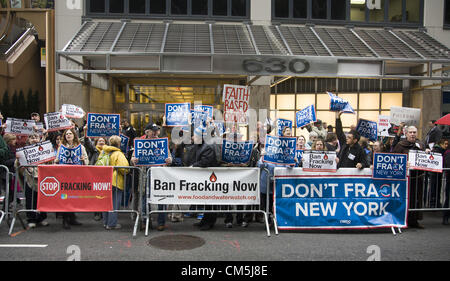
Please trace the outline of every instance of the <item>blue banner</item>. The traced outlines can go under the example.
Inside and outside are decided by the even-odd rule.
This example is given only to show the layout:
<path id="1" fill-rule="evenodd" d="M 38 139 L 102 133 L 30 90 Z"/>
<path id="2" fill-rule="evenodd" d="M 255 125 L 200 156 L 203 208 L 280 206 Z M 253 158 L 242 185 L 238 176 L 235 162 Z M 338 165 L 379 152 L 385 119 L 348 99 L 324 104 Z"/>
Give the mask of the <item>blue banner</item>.
<path id="1" fill-rule="evenodd" d="M 78 147 L 72 148 L 68 148 L 61 144 L 59 150 L 58 158 L 59 164 L 76 165 L 82 165 L 81 157 L 82 155 L 82 150 L 81 145 L 76 146 Z"/>
<path id="2" fill-rule="evenodd" d="M 370 169 L 361 170 L 350 168 L 341 168 L 336 174 L 306 172 L 299 168 L 288 169 L 284 168 L 275 168 L 275 215 L 279 229 L 326 228 L 331 229 L 342 228 L 405 227 L 408 202 L 408 188 L 407 181 L 389 180 L 372 180 Z"/>
<path id="3" fill-rule="evenodd" d="M 231 141 L 224 139 L 222 147 L 222 161 L 227 163 L 236 164 L 243 164 L 247 163 L 250 159 L 253 146 L 253 141 L 243 142 L 237 142 Z"/>
<path id="4" fill-rule="evenodd" d="M 340 111 L 348 113 L 355 113 L 349 102 L 329 92 L 327 92 L 330 98 L 330 111 L 336 111 L 340 112 Z"/>
<path id="5" fill-rule="evenodd" d="M 292 124 L 294 123 L 290 120 L 284 119 L 278 119 L 276 120 L 277 136 L 282 136 L 282 132 L 285 127 L 290 127 L 288 128 L 292 129 Z"/>
<path id="6" fill-rule="evenodd" d="M 212 121 L 213 117 L 213 106 L 207 105 L 195 105 L 194 107 L 194 111 L 200 111 L 204 112 L 207 116 L 206 117 L 211 119 Z"/>
<path id="7" fill-rule="evenodd" d="M 278 137 L 274 136 L 266 135 L 265 148 L 265 153 L 266 153 L 263 157 L 263 161 L 276 164 L 287 165 L 295 165 L 296 137 Z"/>
<path id="8" fill-rule="evenodd" d="M 108 114 L 92 113 L 88 113 L 87 120 L 87 128 L 86 137 L 107 137 L 115 135 L 120 136 L 120 114 Z"/>
<path id="9" fill-rule="evenodd" d="M 123 153 L 127 153 L 129 150 L 129 137 L 126 136 L 122 134 L 120 134 L 121 140 L 120 148 Z"/>
<path id="10" fill-rule="evenodd" d="M 407 161 L 408 155 L 404 154 L 375 153 L 373 159 L 373 179 L 390 179 L 405 180 L 407 176 Z"/>
<path id="11" fill-rule="evenodd" d="M 134 139 L 134 157 L 138 158 L 137 166 L 158 166 L 166 164 L 166 160 L 169 156 L 168 145 L 168 138 L 158 138 L 154 139 Z"/>
<path id="12" fill-rule="evenodd" d="M 303 154 L 304 150 L 296 150 L 295 153 L 295 157 L 297 158 L 297 162 L 296 166 L 298 167 L 300 164 L 302 160 L 303 156 Z"/>
<path id="13" fill-rule="evenodd" d="M 202 111 L 191 110 L 191 118 L 192 122 L 194 125 L 194 127 L 201 127 L 206 128 L 207 122 L 207 113 L 206 113 Z"/>
<path id="14" fill-rule="evenodd" d="M 372 141 L 376 141 L 377 139 L 377 132 L 378 134 L 377 126 L 377 122 L 375 122 L 363 119 L 359 119 L 356 130 L 358 131 L 361 136 L 366 138 Z"/>
<path id="15" fill-rule="evenodd" d="M 317 121 L 315 108 L 314 105 L 311 105 L 300 111 L 296 112 L 296 124 L 297 128 L 300 128 L 309 124 Z"/>
<path id="16" fill-rule="evenodd" d="M 189 116 L 191 112 L 190 107 L 190 103 L 166 103 L 165 105 L 165 109 L 166 125 L 169 126 L 188 126 L 189 124 Z"/>

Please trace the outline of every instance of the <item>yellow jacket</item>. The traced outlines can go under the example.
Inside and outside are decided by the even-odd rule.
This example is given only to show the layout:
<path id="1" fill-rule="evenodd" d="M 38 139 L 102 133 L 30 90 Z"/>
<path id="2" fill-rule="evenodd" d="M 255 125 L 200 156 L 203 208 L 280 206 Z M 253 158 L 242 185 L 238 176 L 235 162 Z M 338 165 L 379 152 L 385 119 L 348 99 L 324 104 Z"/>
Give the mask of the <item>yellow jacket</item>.
<path id="1" fill-rule="evenodd" d="M 118 166 L 122 167 L 129 166 L 128 160 L 126 158 L 119 148 L 111 146 L 104 145 L 103 148 L 103 153 L 111 153 L 110 156 L 110 161 L 109 165 L 112 166 Z M 124 189 L 124 175 L 128 173 L 129 171 L 128 169 L 122 168 L 117 168 L 119 169 L 115 169 L 114 168 L 112 185 L 122 190 Z"/>

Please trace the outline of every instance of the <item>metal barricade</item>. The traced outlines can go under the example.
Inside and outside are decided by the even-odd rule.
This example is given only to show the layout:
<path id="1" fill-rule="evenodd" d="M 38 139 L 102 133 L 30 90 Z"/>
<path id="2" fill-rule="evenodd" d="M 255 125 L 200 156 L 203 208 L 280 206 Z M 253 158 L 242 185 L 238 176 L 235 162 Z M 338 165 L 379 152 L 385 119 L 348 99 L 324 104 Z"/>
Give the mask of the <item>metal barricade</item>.
<path id="1" fill-rule="evenodd" d="M 117 182 L 119 181 L 119 177 L 123 177 L 124 189 L 113 188 L 112 193 L 114 201 L 113 202 L 113 210 L 106 213 L 128 213 L 132 214 L 132 221 L 134 218 L 133 237 L 135 237 L 137 232 L 141 211 L 139 204 L 134 203 L 142 198 L 142 189 L 140 186 L 142 176 L 142 172 L 140 168 L 131 166 L 115 166 L 113 168 L 115 173 L 120 169 L 127 171 L 124 173 L 117 173 L 116 182 L 112 183 L 113 187 L 117 186 Z M 21 220 L 23 228 L 27 229 L 20 216 L 21 213 L 26 213 L 28 219 L 38 223 L 46 218 L 46 213 L 41 213 L 37 208 L 37 198 L 38 194 L 37 177 L 35 182 L 30 184 L 25 173 L 22 176 L 21 186 L 25 193 L 25 197 L 26 201 L 25 206 L 18 206 L 17 201 L 18 195 L 16 187 L 14 190 L 13 215 L 13 219 L 9 231 L 9 235 L 12 235 L 16 219 L 17 217 Z M 22 166 L 17 169 L 15 176 L 15 186 L 17 187 L 19 180 L 19 171 L 21 168 L 28 169 L 28 173 L 37 175 L 38 166 Z M 138 181 L 134 180 L 136 176 L 139 180 Z"/>
<path id="2" fill-rule="evenodd" d="M 2 200 L 0 201 L 4 204 L 3 205 L 0 210 L 0 226 L 5 216 L 9 215 L 9 206 L 10 186 L 9 181 L 10 183 L 11 174 L 8 168 L 9 167 L 3 166 L 5 165 L 0 165 L 0 174 L 3 178 L 3 173 L 5 177 L 4 182 L 0 182 L 0 188 L 5 188 L 5 194 Z"/>
<path id="3" fill-rule="evenodd" d="M 443 168 L 443 173 L 433 172 L 428 172 L 416 170 L 410 170 L 410 190 L 409 211 L 417 212 L 434 211 L 450 211 L 449 197 L 450 189 L 450 168 Z"/>
<path id="4" fill-rule="evenodd" d="M 212 207 L 211 210 L 206 210 L 205 207 L 208 206 L 217 206 L 215 205 L 204 205 L 202 209 L 192 210 L 191 209 L 187 210 L 151 210 L 150 195 L 151 173 L 151 168 L 147 168 L 147 173 L 145 191 L 145 205 L 146 211 L 144 217 L 146 221 L 145 236 L 148 236 L 148 230 L 150 226 L 151 216 L 153 214 L 157 214 L 164 213 L 162 214 L 175 213 L 228 213 L 235 214 L 240 213 L 244 214 L 249 213 L 262 213 L 264 216 L 267 234 L 270 238 L 269 218 L 268 214 L 269 208 L 269 196 L 266 196 L 266 200 L 267 202 L 266 206 L 266 210 L 261 210 L 260 204 L 257 205 L 259 209 L 255 210 L 225 210 L 221 209 L 215 210 Z M 275 231 L 277 235 L 278 233 L 275 220 L 274 219 Z M 269 181 L 267 181 L 267 190 L 269 190 Z M 245 206 L 255 206 L 253 205 L 242 205 Z M 269 172 L 266 174 L 270 176 Z M 160 205 L 159 203 L 154 205 Z M 234 169 L 239 169 L 238 167 Z"/>

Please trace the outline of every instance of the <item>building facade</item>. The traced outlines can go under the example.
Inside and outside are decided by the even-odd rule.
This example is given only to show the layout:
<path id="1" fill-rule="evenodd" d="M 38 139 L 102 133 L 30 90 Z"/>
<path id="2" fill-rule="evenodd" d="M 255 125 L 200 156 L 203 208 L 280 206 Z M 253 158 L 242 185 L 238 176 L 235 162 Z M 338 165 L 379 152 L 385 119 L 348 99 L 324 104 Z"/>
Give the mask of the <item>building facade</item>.
<path id="1" fill-rule="evenodd" d="M 353 115 L 347 114 L 343 117 L 344 126 L 349 127 L 360 118 L 376 121 L 380 114 L 389 115 L 391 105 L 421 108 L 421 131 L 426 132 L 426 121 L 439 118 L 443 112 L 449 112 L 447 92 L 450 60 L 450 1 L 440 0 L 245 0 L 82 0 L 76 1 L 55 1 L 56 73 L 55 111 L 64 103 L 76 104 L 91 112 L 116 112 L 129 119 L 138 130 L 151 121 L 159 121 L 164 113 L 164 103 L 201 101 L 221 109 L 221 91 L 223 84 L 238 84 L 251 86 L 251 106 L 256 109 L 267 109 L 272 119 L 281 118 L 295 120 L 295 112 L 311 104 L 316 106 L 318 118 L 334 126 L 335 114 L 328 111 L 329 99 L 325 91 L 330 91 L 348 100 L 357 112 Z M 306 130 L 294 128 L 295 135 L 307 134 Z"/>

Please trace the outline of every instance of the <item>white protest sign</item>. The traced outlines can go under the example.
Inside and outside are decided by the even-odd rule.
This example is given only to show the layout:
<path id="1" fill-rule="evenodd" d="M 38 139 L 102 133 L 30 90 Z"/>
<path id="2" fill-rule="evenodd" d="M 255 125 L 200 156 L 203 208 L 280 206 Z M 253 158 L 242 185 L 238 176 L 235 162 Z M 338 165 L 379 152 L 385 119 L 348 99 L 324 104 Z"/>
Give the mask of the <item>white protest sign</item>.
<path id="1" fill-rule="evenodd" d="M 8 133 L 21 136 L 26 136 L 30 135 L 34 133 L 34 129 L 33 128 L 36 124 L 34 120 L 30 120 L 11 118 L 6 119 L 6 124 L 5 133 Z"/>
<path id="2" fill-rule="evenodd" d="M 399 107 L 395 106 L 391 106 L 390 117 L 390 122 L 396 125 L 400 125 L 403 121 L 406 125 L 410 126 L 414 126 L 418 127 L 420 122 L 420 120 L 421 110 L 417 108 Z"/>
<path id="3" fill-rule="evenodd" d="M 149 199 L 152 204 L 207 205 L 258 205 L 260 192 L 259 183 L 259 176 L 260 172 L 259 168 L 223 168 L 225 167 L 211 168 L 163 167 L 153 167 L 152 172 L 150 197 Z"/>
<path id="4" fill-rule="evenodd" d="M 332 151 L 319 151 L 305 150 L 302 157 L 303 165 L 303 171 L 313 171 L 332 172 L 336 172 L 337 168 L 336 157 L 336 152 Z"/>
<path id="5" fill-rule="evenodd" d="M 84 110 L 80 107 L 74 105 L 68 104 L 63 104 L 61 110 L 63 115 L 68 118 L 75 118 L 80 119 L 84 117 L 85 115 L 85 114 Z"/>
<path id="6" fill-rule="evenodd" d="M 378 120 L 377 129 L 378 127 L 378 136 L 385 137 L 389 136 L 389 132 L 388 131 L 391 126 L 390 123 L 390 117 L 388 116 L 383 115 L 379 115 Z"/>
<path id="7" fill-rule="evenodd" d="M 18 157 L 21 166 L 30 165 L 35 165 L 51 161 L 55 159 L 56 155 L 52 145 L 50 141 L 46 141 L 16 149 L 16 157 Z"/>
<path id="8" fill-rule="evenodd" d="M 73 126 L 69 119 L 68 119 L 60 112 L 55 112 L 51 113 L 48 113 L 44 114 L 44 118 L 47 130 L 47 131 L 51 132 L 54 131 L 63 130 L 71 128 Z"/>
<path id="9" fill-rule="evenodd" d="M 232 122 L 246 124 L 248 123 L 248 115 L 250 92 L 248 86 L 231 85 L 225 84 L 223 90 L 224 114 L 224 122 Z"/>
<path id="10" fill-rule="evenodd" d="M 442 173 L 443 161 L 442 155 L 439 153 L 427 153 L 422 151 L 410 150 L 408 155 L 409 169 L 420 170 Z"/>

